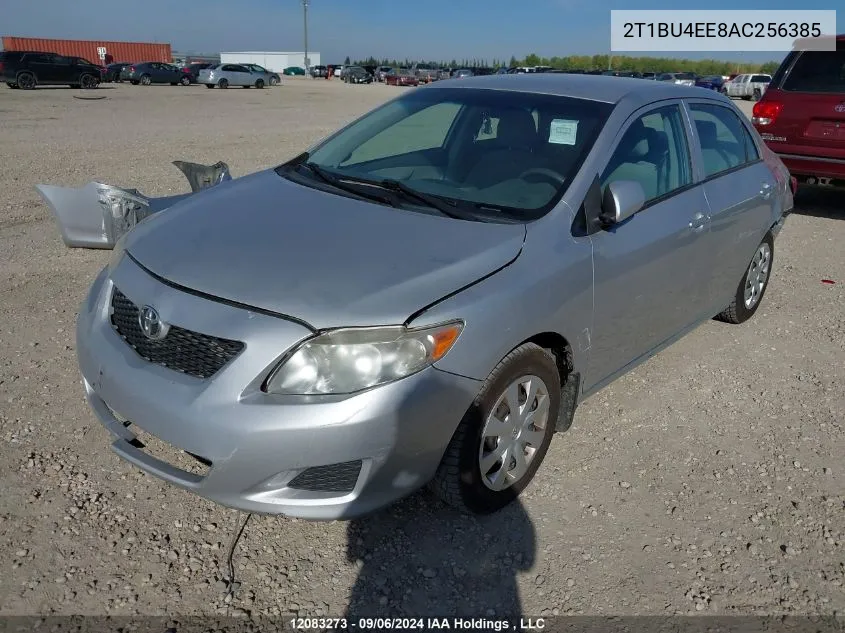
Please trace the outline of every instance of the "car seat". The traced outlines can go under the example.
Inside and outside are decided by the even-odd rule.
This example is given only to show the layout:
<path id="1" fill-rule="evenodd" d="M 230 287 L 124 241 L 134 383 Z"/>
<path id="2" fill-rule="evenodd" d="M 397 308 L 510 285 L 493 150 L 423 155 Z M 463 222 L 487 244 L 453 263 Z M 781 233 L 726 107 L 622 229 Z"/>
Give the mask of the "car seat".
<path id="1" fill-rule="evenodd" d="M 475 187 L 484 188 L 503 181 L 516 178 L 523 172 L 536 164 L 535 150 L 538 142 L 536 123 L 530 112 L 522 109 L 510 109 L 494 113 L 493 118 L 498 117 L 497 135 L 495 139 L 480 142 L 485 148 L 466 174 L 465 182 Z"/>

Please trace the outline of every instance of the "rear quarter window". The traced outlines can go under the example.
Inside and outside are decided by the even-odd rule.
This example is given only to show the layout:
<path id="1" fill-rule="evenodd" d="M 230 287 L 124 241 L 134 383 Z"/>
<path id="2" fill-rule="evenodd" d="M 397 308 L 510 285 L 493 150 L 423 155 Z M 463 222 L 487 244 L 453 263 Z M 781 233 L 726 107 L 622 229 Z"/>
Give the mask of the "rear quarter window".
<path id="1" fill-rule="evenodd" d="M 845 48 L 835 51 L 804 51 L 800 54 L 781 85 L 781 89 L 788 91 L 825 93 L 845 93 Z"/>

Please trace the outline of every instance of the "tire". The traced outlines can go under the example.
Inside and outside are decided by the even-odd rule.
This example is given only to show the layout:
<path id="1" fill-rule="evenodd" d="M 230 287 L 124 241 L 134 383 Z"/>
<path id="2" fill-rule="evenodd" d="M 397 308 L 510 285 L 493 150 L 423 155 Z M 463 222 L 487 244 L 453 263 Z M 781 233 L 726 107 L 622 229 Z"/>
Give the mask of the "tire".
<path id="1" fill-rule="evenodd" d="M 218 83 L 218 87 L 222 89 L 226 89 L 229 87 L 229 83 L 227 79 L 223 78 L 221 78 Z"/>
<path id="2" fill-rule="evenodd" d="M 255 88 L 259 89 L 263 89 L 265 86 L 264 80 L 262 79 L 258 79 L 255 83 Z"/>
<path id="3" fill-rule="evenodd" d="M 130 80 L 131 85 L 138 85 L 139 83 L 139 81 L 137 80 Z"/>
<path id="4" fill-rule="evenodd" d="M 84 89 L 93 89 L 98 87 L 99 83 L 98 79 L 92 75 L 88 74 L 83 74 L 80 78 L 79 86 Z"/>
<path id="5" fill-rule="evenodd" d="M 750 319 L 758 309 L 764 297 L 771 274 L 772 266 L 774 259 L 774 242 L 771 233 L 767 233 L 763 240 L 755 251 L 754 255 L 739 284 L 735 295 L 730 305 L 715 318 L 720 321 L 732 324 L 740 324 Z M 761 268 L 761 262 L 765 262 L 765 266 Z M 750 277 L 754 284 L 749 285 Z M 747 297 L 750 292 L 751 298 Z"/>
<path id="6" fill-rule="evenodd" d="M 152 81 L 150 75 L 145 74 L 140 77 L 140 81 L 141 85 L 148 86 L 152 84 Z"/>
<path id="7" fill-rule="evenodd" d="M 215 86 L 212 84 L 205 84 L 205 87 L 209 89 L 213 89 Z"/>
<path id="8" fill-rule="evenodd" d="M 760 100 L 762 96 L 762 93 L 760 89 L 754 89 L 753 93 L 752 98 L 755 102 Z"/>
<path id="9" fill-rule="evenodd" d="M 269 81 L 270 85 L 271 86 L 275 86 L 279 84 L 279 79 L 278 79 L 275 77 L 271 77 Z"/>
<path id="10" fill-rule="evenodd" d="M 10 82 L 6 82 L 6 85 L 11 89 L 17 89 L 19 88 L 17 84 Z"/>
<path id="11" fill-rule="evenodd" d="M 189 77 L 186 76 L 181 78 L 179 83 L 183 86 L 188 86 L 192 83 Z"/>
<path id="12" fill-rule="evenodd" d="M 36 88 L 37 82 L 35 76 L 30 72 L 25 71 L 18 74 L 16 78 L 16 83 L 21 89 L 26 90 L 31 90 Z"/>
<path id="13" fill-rule="evenodd" d="M 486 380 L 475 400 L 462 419 L 449 444 L 429 488 L 445 503 L 465 513 L 488 514 L 499 510 L 513 501 L 532 480 L 550 445 L 561 406 L 561 379 L 554 356 L 539 346 L 529 343 L 516 348 L 501 361 Z M 512 431 L 507 425 L 494 444 L 490 424 L 495 424 L 493 413 L 499 411 L 498 418 L 510 420 L 512 414 L 504 415 L 503 409 L 509 409 L 506 395 L 509 390 L 517 396 L 517 406 L 533 407 L 519 399 L 528 395 L 521 383 L 531 375 L 534 387 L 541 387 L 534 406 L 547 408 L 545 420 L 539 418 L 537 427 L 532 423 L 521 431 Z M 509 480 L 508 474 L 516 464 L 515 454 L 510 452 L 514 448 L 522 452 L 524 461 L 527 456 L 526 469 L 516 480 Z M 486 460 L 496 460 L 496 452 L 504 440 L 509 446 L 502 449 L 510 467 L 503 474 L 504 460 L 492 461 L 482 469 L 482 456 Z M 530 432 L 533 428 L 533 441 L 525 435 L 522 445 L 512 433 Z M 496 480 L 505 486 L 496 489 Z M 518 420 L 517 425 L 525 424 L 525 420 Z M 525 453 L 530 446 L 532 453 Z M 531 408 L 528 413 L 538 410 Z"/>

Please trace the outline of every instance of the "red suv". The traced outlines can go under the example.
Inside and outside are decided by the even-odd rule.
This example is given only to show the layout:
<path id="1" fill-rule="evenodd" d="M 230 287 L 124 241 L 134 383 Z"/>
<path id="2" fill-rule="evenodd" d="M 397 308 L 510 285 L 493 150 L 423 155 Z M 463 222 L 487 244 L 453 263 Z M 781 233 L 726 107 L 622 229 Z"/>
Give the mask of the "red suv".
<path id="1" fill-rule="evenodd" d="M 775 74 L 763 98 L 754 105 L 752 122 L 768 146 L 777 153 L 792 174 L 801 184 L 845 187 L 845 34 L 836 36 L 836 51 L 793 51 L 789 53 Z"/>

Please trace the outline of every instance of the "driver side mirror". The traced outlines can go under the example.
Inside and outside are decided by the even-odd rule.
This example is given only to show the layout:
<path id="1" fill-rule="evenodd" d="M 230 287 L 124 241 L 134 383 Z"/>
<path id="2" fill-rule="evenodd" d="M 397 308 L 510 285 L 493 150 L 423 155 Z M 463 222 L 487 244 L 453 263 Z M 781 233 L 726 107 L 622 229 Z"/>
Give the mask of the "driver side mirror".
<path id="1" fill-rule="evenodd" d="M 645 194 L 640 182 L 629 180 L 620 180 L 609 183 L 605 188 L 602 198 L 600 219 L 607 225 L 613 225 L 621 223 L 630 218 L 645 205 Z"/>

